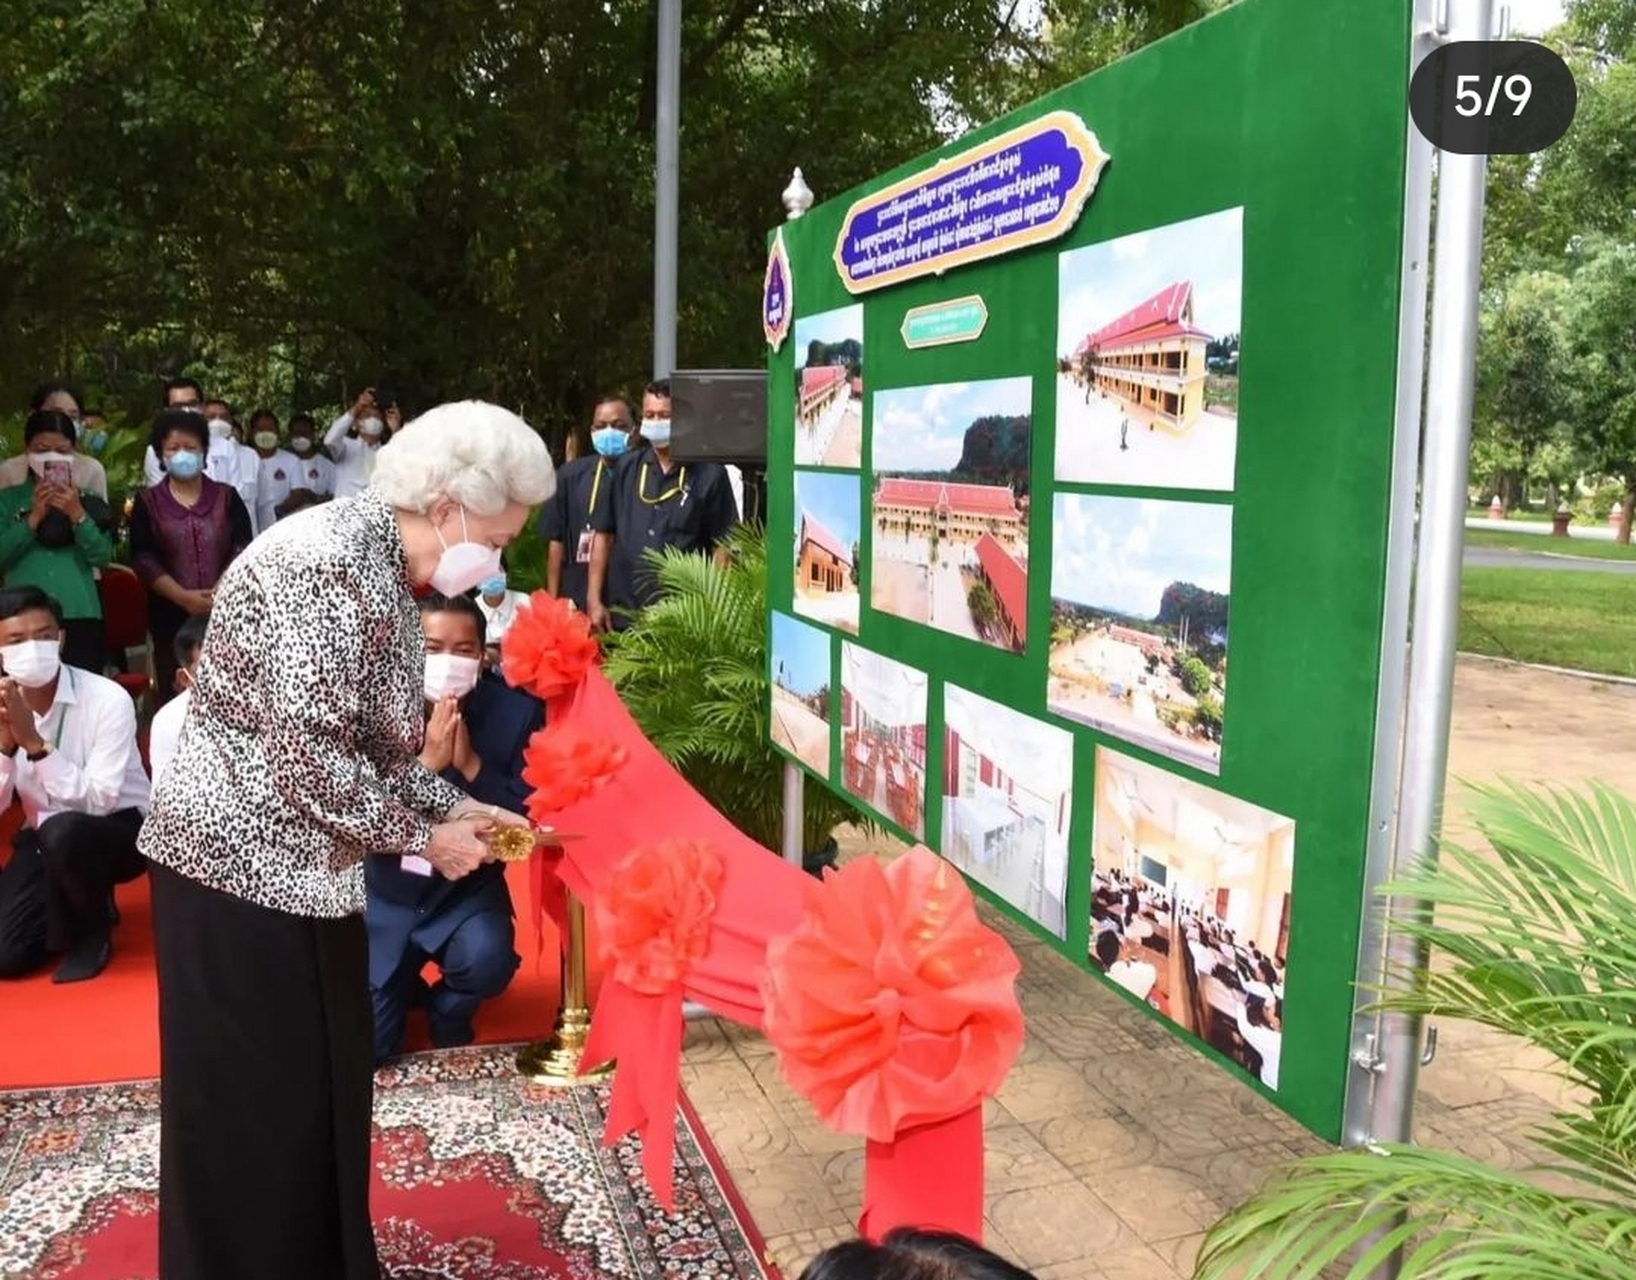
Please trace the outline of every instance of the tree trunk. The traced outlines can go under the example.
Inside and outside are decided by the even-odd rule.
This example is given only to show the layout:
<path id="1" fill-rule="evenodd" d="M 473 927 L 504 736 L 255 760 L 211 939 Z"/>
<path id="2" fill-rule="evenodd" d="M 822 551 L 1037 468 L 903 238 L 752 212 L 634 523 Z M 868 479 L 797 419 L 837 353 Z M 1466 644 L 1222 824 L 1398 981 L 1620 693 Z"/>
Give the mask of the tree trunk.
<path id="1" fill-rule="evenodd" d="M 1634 511 L 1632 506 L 1636 504 L 1636 469 L 1632 469 L 1627 475 L 1622 506 L 1622 518 L 1616 534 L 1616 543 L 1630 546 Z"/>

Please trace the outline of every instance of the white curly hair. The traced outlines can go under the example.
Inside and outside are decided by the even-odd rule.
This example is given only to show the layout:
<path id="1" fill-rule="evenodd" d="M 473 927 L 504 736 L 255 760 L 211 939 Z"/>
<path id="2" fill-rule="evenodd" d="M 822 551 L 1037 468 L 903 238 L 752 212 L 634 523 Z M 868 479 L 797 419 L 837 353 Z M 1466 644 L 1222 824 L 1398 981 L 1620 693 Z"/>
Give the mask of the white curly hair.
<path id="1" fill-rule="evenodd" d="M 445 495 L 476 514 L 496 515 L 510 503 L 535 506 L 549 499 L 556 490 L 556 473 L 544 441 L 521 417 L 499 406 L 476 400 L 448 403 L 435 407 L 408 423 L 379 449 L 370 484 L 394 507 L 425 514 L 438 499 Z"/>

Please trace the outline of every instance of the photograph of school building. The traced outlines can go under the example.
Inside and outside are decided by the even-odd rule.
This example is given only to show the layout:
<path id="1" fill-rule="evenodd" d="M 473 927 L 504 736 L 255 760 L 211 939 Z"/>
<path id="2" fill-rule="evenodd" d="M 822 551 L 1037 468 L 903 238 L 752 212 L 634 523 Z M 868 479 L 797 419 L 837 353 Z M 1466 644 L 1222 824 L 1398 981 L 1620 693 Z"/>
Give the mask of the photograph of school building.
<path id="1" fill-rule="evenodd" d="M 863 370 L 863 307 L 856 305 L 797 319 L 794 326 L 794 349 L 796 353 L 796 416 L 794 438 L 794 464 L 858 469 L 862 456 Z"/>
<path id="2" fill-rule="evenodd" d="M 960 870 L 1061 938 L 1067 936 L 1065 903 L 1073 768 L 1073 734 L 953 685 L 945 685 L 942 830 L 939 852 Z"/>
<path id="3" fill-rule="evenodd" d="M 1229 505 L 1058 493 L 1053 508 L 1052 614 L 1046 702 L 1049 711 L 1210 773 L 1219 773 L 1226 711 L 1232 527 L 1232 511 Z"/>
<path id="4" fill-rule="evenodd" d="M 860 480 L 856 474 L 798 471 L 794 473 L 794 610 L 800 616 L 856 634 L 859 626 L 859 538 L 861 526 Z"/>
<path id="5" fill-rule="evenodd" d="M 847 791 L 919 840 L 924 839 L 924 816 L 928 679 L 925 673 L 851 643 L 843 641 L 841 709 L 842 784 Z"/>
<path id="6" fill-rule="evenodd" d="M 1239 333 L 1242 302 L 1242 210 L 1236 208 L 1061 254 L 1059 259 L 1058 384 L 1055 477 L 1059 481 L 1224 491 L 1233 489 L 1236 460 Z"/>
<path id="7" fill-rule="evenodd" d="M 871 598 L 875 609 L 1007 651 L 1022 653 L 1027 643 L 1028 496 L 1032 387 L 1030 378 L 1013 379 L 876 392 L 871 449 Z"/>
<path id="8" fill-rule="evenodd" d="M 1096 752 L 1091 961 L 1109 978 L 1236 1063 L 1269 1088 L 1278 1088 L 1295 837 L 1294 820 L 1099 746 Z"/>
<path id="9" fill-rule="evenodd" d="M 772 614 L 769 662 L 772 676 L 771 723 L 773 742 L 821 777 L 828 778 L 830 770 L 831 649 L 828 634 L 775 610 Z"/>

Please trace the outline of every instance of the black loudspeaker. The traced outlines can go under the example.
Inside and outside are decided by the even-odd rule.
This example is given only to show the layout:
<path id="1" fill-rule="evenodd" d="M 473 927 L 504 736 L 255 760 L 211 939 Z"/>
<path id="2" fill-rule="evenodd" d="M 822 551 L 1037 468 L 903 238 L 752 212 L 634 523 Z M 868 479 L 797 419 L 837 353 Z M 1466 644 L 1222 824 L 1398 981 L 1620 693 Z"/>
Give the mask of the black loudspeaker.
<path id="1" fill-rule="evenodd" d="M 744 469 L 763 469 L 766 463 L 768 418 L 766 375 L 765 370 L 698 370 L 674 372 L 671 376 L 672 457 L 680 463 L 710 461 L 735 464 Z"/>

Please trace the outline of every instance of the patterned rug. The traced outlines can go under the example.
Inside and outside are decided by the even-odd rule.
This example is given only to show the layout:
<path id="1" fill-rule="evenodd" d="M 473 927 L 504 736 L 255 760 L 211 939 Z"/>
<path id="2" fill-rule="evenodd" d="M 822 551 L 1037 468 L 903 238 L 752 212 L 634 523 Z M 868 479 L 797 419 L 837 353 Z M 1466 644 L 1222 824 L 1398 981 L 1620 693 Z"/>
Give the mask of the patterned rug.
<path id="1" fill-rule="evenodd" d="M 512 1065 L 513 1049 L 482 1048 L 415 1055 L 379 1073 L 376 1092 L 373 1210 L 384 1275 L 394 1280 L 642 1280 L 681 1275 L 731 1280 L 778 1280 L 762 1245 L 696 1116 L 684 1099 L 676 1124 L 675 1213 L 667 1216 L 651 1199 L 640 1171 L 640 1148 L 633 1137 L 608 1150 L 599 1145 L 609 1093 L 606 1085 L 547 1090 L 523 1082 Z M 134 1083 L 0 1094 L 0 1278 L 16 1280 L 153 1280 L 157 1273 L 158 1087 L 154 1080 Z"/>

